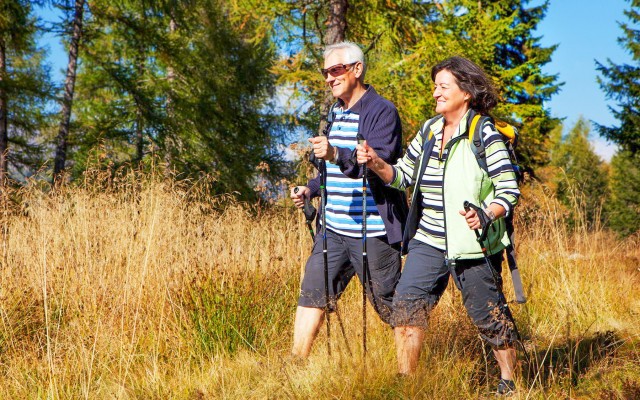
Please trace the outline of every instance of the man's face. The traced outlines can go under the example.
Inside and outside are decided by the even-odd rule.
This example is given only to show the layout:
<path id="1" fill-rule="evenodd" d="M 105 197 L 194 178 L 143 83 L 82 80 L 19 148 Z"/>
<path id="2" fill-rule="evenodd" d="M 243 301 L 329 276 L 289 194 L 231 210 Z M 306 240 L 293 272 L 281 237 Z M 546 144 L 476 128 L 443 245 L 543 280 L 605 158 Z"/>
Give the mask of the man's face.
<path id="1" fill-rule="evenodd" d="M 354 61 L 346 58 L 345 51 L 339 49 L 331 53 L 324 61 L 324 69 L 328 71 L 325 81 L 331 89 L 333 96 L 341 99 L 350 98 L 354 90 L 357 86 L 358 77 L 361 75 L 362 63 L 350 64 Z M 341 65 L 345 65 L 344 69 Z"/>

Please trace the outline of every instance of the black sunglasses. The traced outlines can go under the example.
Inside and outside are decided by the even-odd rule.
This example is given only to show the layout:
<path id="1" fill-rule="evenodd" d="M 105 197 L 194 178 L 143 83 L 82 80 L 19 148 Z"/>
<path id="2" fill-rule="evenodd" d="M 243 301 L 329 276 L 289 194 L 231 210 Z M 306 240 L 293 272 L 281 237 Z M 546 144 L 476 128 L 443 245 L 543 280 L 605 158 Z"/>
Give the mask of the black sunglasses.
<path id="1" fill-rule="evenodd" d="M 358 63 L 359 62 L 353 62 L 355 63 L 345 64 L 337 64 L 330 67 L 326 69 L 321 69 L 320 71 L 325 79 L 327 78 L 329 74 L 334 77 L 337 77 L 342 75 L 351 67 Z"/>

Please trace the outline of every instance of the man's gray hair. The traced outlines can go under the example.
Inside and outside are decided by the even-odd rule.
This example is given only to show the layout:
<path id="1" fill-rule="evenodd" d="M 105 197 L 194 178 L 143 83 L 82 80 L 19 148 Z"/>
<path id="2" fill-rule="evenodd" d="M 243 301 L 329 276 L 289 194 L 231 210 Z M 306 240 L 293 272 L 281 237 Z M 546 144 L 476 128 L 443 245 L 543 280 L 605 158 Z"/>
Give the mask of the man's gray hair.
<path id="1" fill-rule="evenodd" d="M 331 53 L 337 50 L 344 50 L 345 55 L 345 59 L 344 63 L 349 64 L 357 62 L 362 63 L 363 71 L 360 77 L 360 81 L 364 81 L 364 77 L 366 72 L 366 66 L 364 58 L 364 54 L 361 48 L 355 43 L 348 41 L 344 41 L 337 43 L 333 44 L 326 47 L 323 55 L 325 60 Z"/>

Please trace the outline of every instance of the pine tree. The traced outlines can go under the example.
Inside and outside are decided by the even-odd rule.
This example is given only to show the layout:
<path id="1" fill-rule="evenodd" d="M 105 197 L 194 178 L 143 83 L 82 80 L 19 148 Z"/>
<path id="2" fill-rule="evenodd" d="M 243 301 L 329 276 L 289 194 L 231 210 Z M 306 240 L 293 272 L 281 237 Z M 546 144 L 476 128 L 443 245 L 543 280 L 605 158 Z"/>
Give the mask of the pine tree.
<path id="1" fill-rule="evenodd" d="M 467 57 L 482 67 L 493 80 L 503 100 L 494 112 L 495 116 L 513 123 L 520 128 L 521 137 L 518 153 L 523 163 L 532 166 L 544 164 L 546 157 L 545 141 L 550 131 L 559 122 L 549 116 L 549 112 L 544 107 L 544 102 L 559 90 L 557 76 L 544 74 L 540 68 L 551 60 L 551 56 L 556 46 L 542 47 L 539 38 L 532 35 L 538 23 L 543 19 L 548 6 L 548 1 L 536 6 L 528 7 L 530 1 L 510 0 L 487 1 L 467 0 L 455 0 L 440 4 L 438 18 L 428 26 L 433 32 L 417 45 L 412 59 L 417 62 L 407 63 L 406 69 L 414 71 L 424 71 L 424 92 L 429 92 L 431 83 L 429 75 L 430 67 L 442 59 L 457 54 Z M 433 105 L 433 101 L 429 95 L 423 102 L 430 110 Z"/>
<path id="2" fill-rule="evenodd" d="M 557 183 L 556 195 L 559 200 L 568 207 L 570 214 L 570 223 L 575 226 L 585 226 L 589 228 L 600 226 L 604 220 L 603 207 L 608 198 L 608 183 L 606 166 L 594 151 L 588 139 L 590 131 L 589 122 L 581 117 L 563 140 L 554 147 L 552 154 L 552 165 L 560 169 L 555 179 Z"/>
<path id="3" fill-rule="evenodd" d="M 609 218 L 609 226 L 623 236 L 627 236 L 640 231 L 640 153 L 634 155 L 627 151 L 625 152 L 618 152 L 611 160 L 610 188 L 611 198 L 607 205 L 607 214 Z"/>
<path id="4" fill-rule="evenodd" d="M 252 20 L 258 21 L 261 30 L 266 35 L 271 35 L 278 47 L 281 57 L 274 70 L 283 93 L 284 111 L 297 130 L 310 134 L 316 132 L 325 114 L 322 107 L 329 92 L 319 70 L 323 63 L 322 50 L 336 38 L 328 31 L 335 25 L 331 22 L 339 18 L 333 13 L 336 1 L 282 1 L 234 0 L 235 5 L 250 10 Z M 436 8 L 432 3 L 407 1 L 383 2 L 369 0 L 347 1 L 344 38 L 362 45 L 367 59 L 367 82 L 373 84 L 380 93 L 398 104 L 398 97 L 405 93 L 403 87 L 408 83 L 397 73 L 408 51 L 417 41 L 429 11 Z M 406 107 L 412 106 L 407 102 Z"/>
<path id="5" fill-rule="evenodd" d="M 630 8 L 625 13 L 630 22 L 619 24 L 625 35 L 618 39 L 618 43 L 630 53 L 633 60 L 633 64 L 616 65 L 609 59 L 606 66 L 600 62 L 596 62 L 597 70 L 603 75 L 597 79 L 600 85 L 605 92 L 607 98 L 616 102 L 616 107 L 609 107 L 612 114 L 620 122 L 618 126 L 606 126 L 597 124 L 598 131 L 605 137 L 634 154 L 639 152 L 640 148 L 640 0 L 632 0 Z"/>
<path id="6" fill-rule="evenodd" d="M 0 0 L 0 69 L 0 186 L 4 187 L 9 176 L 18 179 L 31 175 L 42 162 L 43 148 L 40 136 L 46 124 L 47 116 L 45 104 L 51 91 L 49 72 L 44 65 L 44 52 L 36 46 L 35 40 L 36 30 L 36 20 L 31 14 L 33 2 L 17 0 Z"/>
<path id="7" fill-rule="evenodd" d="M 155 9 L 147 10 L 145 1 L 94 1 L 91 5 L 91 14 L 86 23 L 87 35 L 83 65 L 79 72 L 76 106 L 76 132 L 72 157 L 74 161 L 73 175 L 76 176 L 86 168 L 96 148 L 100 148 L 104 159 L 117 166 L 127 163 L 140 163 L 150 149 L 164 149 L 162 132 L 166 131 L 165 102 L 167 95 L 164 71 L 153 61 L 158 55 L 150 50 L 152 46 L 164 47 L 167 40 L 165 31 L 167 25 L 160 12 Z"/>
<path id="8" fill-rule="evenodd" d="M 75 148 L 76 174 L 82 171 L 98 145 L 108 161 L 117 165 L 143 160 L 149 152 L 155 153 L 181 176 L 198 176 L 211 172 L 216 180 L 213 190 L 218 193 L 237 192 L 243 198 L 255 198 L 254 188 L 258 174 L 280 175 L 283 162 L 277 146 L 281 132 L 270 103 L 273 96 L 274 78 L 270 71 L 275 54 L 268 37 L 256 38 L 254 22 L 241 18 L 242 10 L 236 10 L 219 0 L 170 1 L 157 3 L 152 7 L 145 1 L 96 1 L 92 5 L 90 45 L 80 72 L 77 116 L 79 139 Z"/>
<path id="9" fill-rule="evenodd" d="M 640 167 L 640 156 L 637 152 L 635 155 L 627 151 L 616 153 L 611 160 L 611 173 L 609 184 L 611 195 L 611 199 L 607 204 L 607 215 L 609 218 L 609 226 L 615 231 L 624 236 L 632 235 L 640 230 Z"/>

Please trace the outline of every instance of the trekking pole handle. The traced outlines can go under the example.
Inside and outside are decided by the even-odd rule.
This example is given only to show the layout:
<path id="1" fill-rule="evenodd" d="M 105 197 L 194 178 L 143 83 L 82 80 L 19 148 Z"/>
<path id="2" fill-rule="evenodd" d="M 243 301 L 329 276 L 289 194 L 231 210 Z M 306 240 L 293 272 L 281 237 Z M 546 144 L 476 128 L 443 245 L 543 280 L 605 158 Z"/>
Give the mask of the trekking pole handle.
<path id="1" fill-rule="evenodd" d="M 314 206 L 310 203 L 309 199 L 304 196 L 303 195 L 304 201 L 303 212 L 304 212 L 307 222 L 312 222 L 315 218 L 317 211 Z M 294 189 L 294 193 L 298 193 L 300 188 L 296 186 Z"/>
<path id="2" fill-rule="evenodd" d="M 486 215 L 485 211 L 479 207 L 468 201 L 464 201 L 463 206 L 465 211 L 468 212 L 471 208 L 477 213 L 483 232 L 481 235 L 478 230 L 479 229 L 474 229 L 478 242 L 484 247 L 482 242 L 487 238 L 488 230 L 490 223 L 490 221 Z"/>
<path id="3" fill-rule="evenodd" d="M 356 137 L 357 143 L 358 144 L 362 146 L 364 146 L 365 139 L 361 133 L 358 133 Z M 366 162 L 362 164 L 361 164 L 364 168 L 365 174 L 367 171 L 367 164 Z M 355 153 L 354 152 L 353 159 L 354 164 L 357 164 L 357 160 L 356 162 L 357 157 Z"/>
<path id="4" fill-rule="evenodd" d="M 364 145 L 365 139 L 362 134 L 358 133 L 356 137 L 358 145 Z M 365 164 L 366 166 L 366 163 Z"/>
<path id="5" fill-rule="evenodd" d="M 473 206 L 477 213 L 477 211 L 478 211 L 476 206 L 472 204 L 468 201 L 464 201 L 463 206 L 465 211 L 468 212 L 472 207 Z M 478 239 L 479 239 L 480 235 L 478 231 L 478 229 L 474 229 L 475 234 Z"/>

